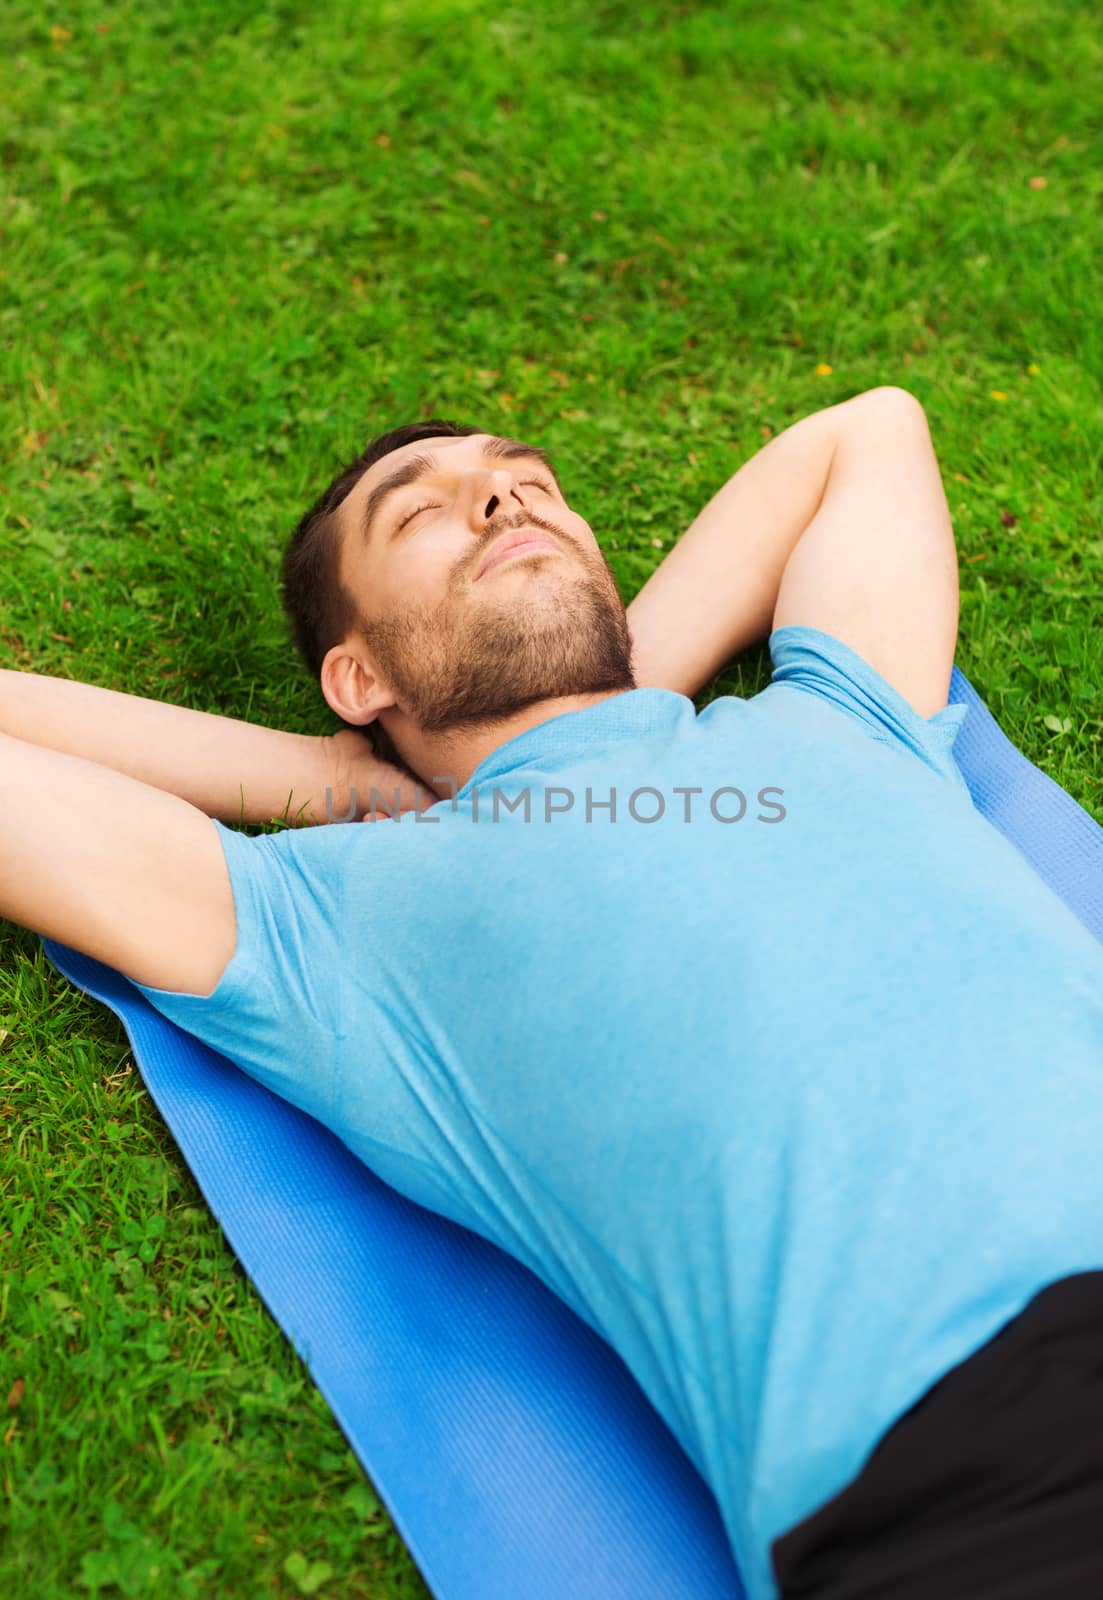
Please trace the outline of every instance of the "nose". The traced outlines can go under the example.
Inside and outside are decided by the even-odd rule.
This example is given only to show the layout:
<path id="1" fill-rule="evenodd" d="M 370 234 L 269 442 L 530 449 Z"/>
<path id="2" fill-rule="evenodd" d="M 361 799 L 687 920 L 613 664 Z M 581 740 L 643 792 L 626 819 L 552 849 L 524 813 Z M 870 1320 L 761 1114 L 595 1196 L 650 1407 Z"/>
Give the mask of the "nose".
<path id="1" fill-rule="evenodd" d="M 524 499 L 518 487 L 513 481 L 512 474 L 506 469 L 492 469 L 488 474 L 488 480 L 480 490 L 477 503 L 482 508 L 481 521 L 489 522 L 501 506 L 509 510 L 526 509 Z"/>

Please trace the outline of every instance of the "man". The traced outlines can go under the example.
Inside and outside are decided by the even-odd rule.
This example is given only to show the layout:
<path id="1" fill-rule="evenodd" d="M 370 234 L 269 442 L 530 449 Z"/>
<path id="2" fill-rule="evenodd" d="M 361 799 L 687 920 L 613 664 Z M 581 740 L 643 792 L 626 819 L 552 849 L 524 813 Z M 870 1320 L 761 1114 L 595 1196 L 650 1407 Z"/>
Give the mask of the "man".
<path id="1" fill-rule="evenodd" d="M 957 570 L 951 523 L 922 407 L 891 386 L 812 414 L 773 439 L 716 494 L 625 613 L 594 534 L 536 448 L 435 421 L 381 436 L 303 517 L 284 561 L 284 594 L 297 641 L 329 704 L 351 728 L 382 730 L 390 765 L 339 738 L 324 745 L 78 685 L 8 673 L 0 687 L 0 913 L 116 966 L 168 1016 L 323 1122 L 400 1192 L 483 1234 L 522 1260 L 616 1348 L 716 1493 L 750 1597 L 1077 1597 L 1103 1592 L 1099 1351 L 1103 1335 L 1103 948 L 973 805 L 950 748 L 966 710 L 946 705 L 957 627 Z M 395 814 L 365 827 L 307 827 L 249 839 L 223 824 L 291 804 L 308 815 L 379 816 L 372 784 L 400 786 Z M 754 698 L 719 697 L 697 716 L 689 696 L 768 631 L 774 680 Z"/>

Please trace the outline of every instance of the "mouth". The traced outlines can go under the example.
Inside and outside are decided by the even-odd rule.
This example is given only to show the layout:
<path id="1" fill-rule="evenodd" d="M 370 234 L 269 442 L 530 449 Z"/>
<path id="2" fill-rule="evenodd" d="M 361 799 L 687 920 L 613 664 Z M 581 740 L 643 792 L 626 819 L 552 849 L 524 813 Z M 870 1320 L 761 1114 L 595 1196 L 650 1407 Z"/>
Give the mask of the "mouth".
<path id="1" fill-rule="evenodd" d="M 509 531 L 494 541 L 482 561 L 476 574 L 476 580 L 492 568 L 516 555 L 544 552 L 559 553 L 559 546 L 551 536 L 539 530 L 529 527 Z"/>

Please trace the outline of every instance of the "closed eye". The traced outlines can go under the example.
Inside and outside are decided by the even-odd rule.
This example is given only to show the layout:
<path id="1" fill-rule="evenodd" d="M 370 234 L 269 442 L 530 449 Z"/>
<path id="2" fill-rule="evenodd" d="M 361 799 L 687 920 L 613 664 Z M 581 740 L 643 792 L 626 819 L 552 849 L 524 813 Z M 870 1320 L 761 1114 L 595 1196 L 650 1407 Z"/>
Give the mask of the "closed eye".
<path id="1" fill-rule="evenodd" d="M 425 503 L 410 511 L 400 522 L 396 531 L 400 531 L 416 517 L 426 510 L 441 508 L 433 503 Z M 552 486 L 544 480 L 527 480 L 522 482 L 521 486 L 534 486 L 548 493 L 552 493 Z"/>

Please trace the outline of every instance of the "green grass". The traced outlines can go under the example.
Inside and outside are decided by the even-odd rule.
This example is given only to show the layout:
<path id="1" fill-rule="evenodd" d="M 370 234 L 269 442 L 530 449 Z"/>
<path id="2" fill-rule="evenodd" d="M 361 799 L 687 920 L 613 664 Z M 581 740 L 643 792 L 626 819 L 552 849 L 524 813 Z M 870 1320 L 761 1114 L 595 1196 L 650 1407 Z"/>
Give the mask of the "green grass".
<path id="1" fill-rule="evenodd" d="M 431 414 L 515 434 L 550 449 L 571 502 L 598 532 L 627 601 L 713 492 L 761 443 L 802 415 L 881 383 L 907 386 L 927 408 L 961 551 L 961 665 L 1014 742 L 1103 821 L 1103 669 L 1096 628 L 1103 561 L 1101 41 L 1095 4 L 976 3 L 751 4 L 418 0 L 413 4 L 89 3 L 56 13 L 8 0 L 0 118 L 0 419 L 0 662 L 313 732 L 336 723 L 292 655 L 277 599 L 276 560 L 291 526 L 335 469 L 374 432 Z M 58 977 L 29 933 L 0 927 L 0 1483 L 0 1591 L 16 1600 L 102 1595 L 404 1597 L 428 1593 L 326 1406 L 238 1266 L 136 1074 L 120 1024 Z M 763 650 L 736 663 L 709 691 L 753 694 L 769 677 Z"/>

